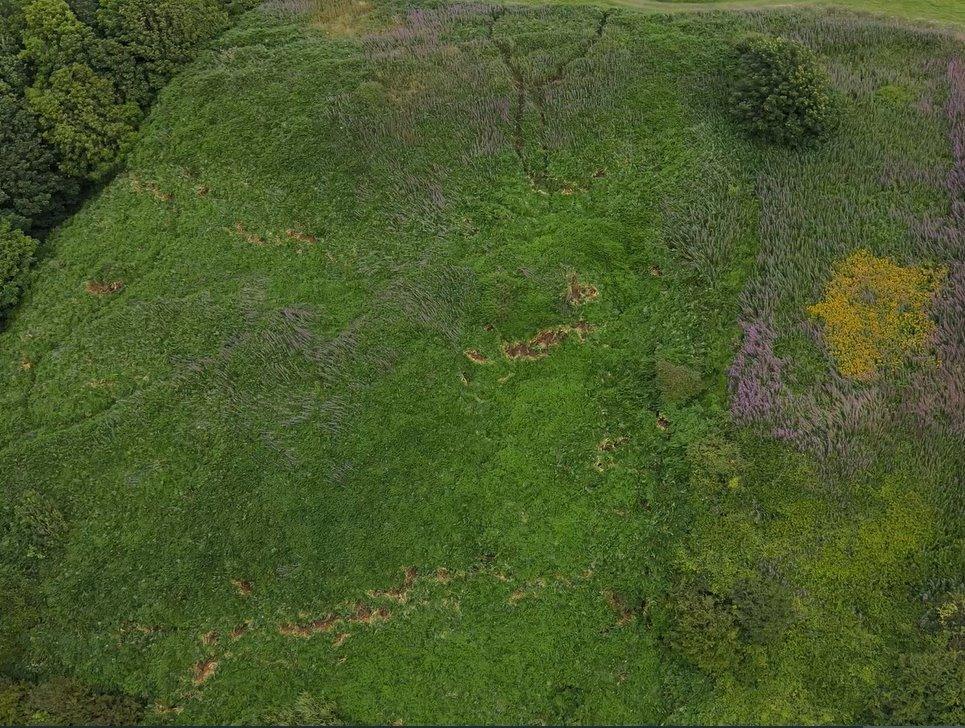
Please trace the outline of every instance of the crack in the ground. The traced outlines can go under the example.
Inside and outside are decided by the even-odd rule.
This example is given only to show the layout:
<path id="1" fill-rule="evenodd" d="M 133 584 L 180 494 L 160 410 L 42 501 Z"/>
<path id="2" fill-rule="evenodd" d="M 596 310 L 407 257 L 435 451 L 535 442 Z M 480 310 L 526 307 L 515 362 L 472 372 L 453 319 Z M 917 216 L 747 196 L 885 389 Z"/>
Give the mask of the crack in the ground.
<path id="1" fill-rule="evenodd" d="M 512 143 L 523 172 L 534 188 L 548 194 L 551 180 L 549 172 L 550 152 L 547 137 L 548 124 L 546 106 L 548 88 L 561 82 L 570 66 L 587 56 L 602 37 L 612 10 L 603 11 L 594 33 L 577 51 L 559 63 L 552 74 L 534 86 L 527 83 L 521 69 L 513 62 L 511 46 L 495 37 L 495 25 L 507 12 L 501 8 L 493 10 L 488 27 L 487 37 L 499 52 L 500 58 L 510 76 L 516 96 L 516 103 L 512 113 Z M 535 166 L 529 163 L 525 154 L 526 138 L 522 123 L 528 98 L 536 109 L 538 123 L 537 144 L 539 148 L 539 161 Z"/>

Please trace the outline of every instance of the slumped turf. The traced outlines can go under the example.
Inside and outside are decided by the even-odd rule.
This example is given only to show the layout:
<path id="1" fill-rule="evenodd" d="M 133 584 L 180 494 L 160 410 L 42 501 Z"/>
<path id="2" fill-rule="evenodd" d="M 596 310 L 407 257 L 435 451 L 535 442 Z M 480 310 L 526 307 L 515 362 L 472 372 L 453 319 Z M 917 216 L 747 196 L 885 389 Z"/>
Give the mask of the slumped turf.
<path id="1" fill-rule="evenodd" d="M 963 48 L 953 35 L 840 12 L 787 11 L 653 15 L 589 7 L 277 2 L 251 13 L 160 95 L 123 174 L 50 238 L 26 300 L 0 341 L 0 463 L 6 512 L 41 543 L 31 553 L 4 551 L 4 669 L 39 676 L 65 675 L 145 699 L 147 722 L 610 723 L 661 722 L 962 722 L 961 703 L 946 699 L 961 676 L 960 645 L 943 637 L 961 609 L 962 321 Z M 915 361 L 866 385 L 839 376 L 809 309 L 821 299 L 837 263 L 857 251 L 949 270 L 933 312 L 943 363 Z M 751 30 L 794 36 L 821 52 L 844 107 L 835 136 L 803 153 L 758 145 L 740 135 L 725 115 L 721 65 L 734 39 Z"/>

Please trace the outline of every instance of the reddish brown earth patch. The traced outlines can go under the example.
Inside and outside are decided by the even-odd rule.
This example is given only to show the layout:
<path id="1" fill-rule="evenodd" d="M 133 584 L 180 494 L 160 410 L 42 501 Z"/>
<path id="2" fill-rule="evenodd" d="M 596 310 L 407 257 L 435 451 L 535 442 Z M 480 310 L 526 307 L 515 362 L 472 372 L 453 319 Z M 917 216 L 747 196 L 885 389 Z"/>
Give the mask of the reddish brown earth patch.
<path id="1" fill-rule="evenodd" d="M 512 605 L 516 605 L 526 597 L 527 593 L 525 589 L 520 588 L 513 591 L 508 598 L 508 602 Z"/>
<path id="2" fill-rule="evenodd" d="M 656 420 L 656 424 L 659 429 L 663 431 L 667 430 L 670 425 L 670 421 L 665 417 L 661 413 Z"/>
<path id="3" fill-rule="evenodd" d="M 410 590 L 415 583 L 418 573 L 415 567 L 410 567 L 404 568 L 404 577 L 402 585 L 388 590 L 381 590 L 369 591 L 368 595 L 373 598 L 388 598 L 403 604 L 407 602 Z"/>
<path id="4" fill-rule="evenodd" d="M 137 193 L 147 192 L 160 202 L 169 202 L 174 198 L 170 194 L 163 192 L 155 182 L 151 181 L 143 181 L 135 177 L 131 177 L 131 187 Z"/>
<path id="5" fill-rule="evenodd" d="M 630 607 L 622 596 L 611 590 L 604 591 L 604 597 L 607 603 L 617 616 L 616 626 L 621 627 L 625 626 L 636 619 L 639 615 L 646 615 L 647 611 L 647 606 L 646 602 L 641 602 L 637 607 Z"/>
<path id="6" fill-rule="evenodd" d="M 336 625 L 340 623 L 350 623 L 371 625 L 377 622 L 386 621 L 391 617 L 391 612 L 383 607 L 374 608 L 362 602 L 356 602 L 353 606 L 351 614 L 346 617 L 342 617 L 330 614 L 323 618 L 304 623 L 285 623 L 278 626 L 279 633 L 285 636 L 308 638 L 320 632 L 328 632 Z"/>
<path id="7" fill-rule="evenodd" d="M 211 657 L 207 659 L 197 662 L 192 669 L 192 681 L 194 685 L 198 686 L 204 683 L 216 672 L 219 662 Z"/>
<path id="8" fill-rule="evenodd" d="M 109 282 L 89 281 L 85 282 L 85 290 L 88 294 L 98 296 L 113 294 L 118 292 L 124 288 L 123 281 L 118 280 Z"/>
<path id="9" fill-rule="evenodd" d="M 161 715 L 174 714 L 179 714 L 183 712 L 183 707 L 181 706 L 164 703 L 159 701 L 154 704 L 152 709 L 156 713 Z"/>
<path id="10" fill-rule="evenodd" d="M 279 625 L 278 630 L 282 635 L 307 638 L 317 633 L 330 631 L 333 626 L 341 620 L 334 615 L 330 614 L 324 618 L 311 621 L 305 624 L 289 623 Z"/>
<path id="11" fill-rule="evenodd" d="M 211 630 L 201 635 L 201 641 L 203 645 L 210 646 L 216 644 L 219 638 L 219 633 L 215 630 Z"/>
<path id="12" fill-rule="evenodd" d="M 242 636 L 249 631 L 251 625 L 249 620 L 246 621 L 238 625 L 232 629 L 229 633 L 229 639 L 236 640 Z"/>
<path id="13" fill-rule="evenodd" d="M 585 339 L 586 334 L 593 329 L 586 321 L 580 321 L 572 325 L 562 325 L 541 330 L 529 340 L 503 344 L 503 353 L 509 359 L 527 359 L 531 360 L 545 357 L 549 349 L 556 347 L 568 338 L 570 334 L 576 334 L 582 343 Z"/>
<path id="14" fill-rule="evenodd" d="M 368 625 L 381 621 L 386 621 L 392 616 L 388 609 L 381 607 L 374 609 L 362 602 L 357 602 L 353 614 L 345 620 L 352 623 L 360 623 Z"/>
<path id="15" fill-rule="evenodd" d="M 247 580 L 233 579 L 231 582 L 241 596 L 250 596 L 253 592 L 253 586 L 251 582 Z"/>
<path id="16" fill-rule="evenodd" d="M 504 344 L 503 348 L 503 352 L 506 357 L 510 359 L 536 359 L 546 355 L 537 350 L 526 342 L 515 342 L 508 344 Z"/>
<path id="17" fill-rule="evenodd" d="M 486 357 L 476 349 L 468 349 L 464 351 L 464 355 L 471 361 L 476 364 L 485 364 L 489 362 L 488 358 Z"/>
<path id="18" fill-rule="evenodd" d="M 540 330 L 530 341 L 530 345 L 539 350 L 545 350 L 557 346 L 565 340 L 570 331 L 568 327 L 559 327 Z"/>
<path id="19" fill-rule="evenodd" d="M 569 278 L 568 284 L 564 295 L 564 299 L 570 306 L 579 306 L 595 300 L 599 297 L 599 291 L 597 287 L 592 285 L 580 283 L 576 274 L 572 274 Z"/>
<path id="20" fill-rule="evenodd" d="M 620 446 L 626 444 L 630 439 L 624 436 L 620 436 L 612 439 L 608 437 L 604 437 L 597 446 L 597 449 L 601 452 L 614 452 Z"/>
<path id="21" fill-rule="evenodd" d="M 262 237 L 246 229 L 244 225 L 240 222 L 236 222 L 234 228 L 234 232 L 251 245 L 263 246 L 267 244 L 267 241 Z"/>
<path id="22" fill-rule="evenodd" d="M 570 327 L 572 331 L 577 334 L 581 342 L 585 340 L 585 337 L 594 329 L 587 321 L 579 320 Z"/>
<path id="23" fill-rule="evenodd" d="M 315 244 L 318 242 L 317 238 L 313 235 L 289 228 L 285 232 L 286 236 L 296 241 L 307 244 Z"/>

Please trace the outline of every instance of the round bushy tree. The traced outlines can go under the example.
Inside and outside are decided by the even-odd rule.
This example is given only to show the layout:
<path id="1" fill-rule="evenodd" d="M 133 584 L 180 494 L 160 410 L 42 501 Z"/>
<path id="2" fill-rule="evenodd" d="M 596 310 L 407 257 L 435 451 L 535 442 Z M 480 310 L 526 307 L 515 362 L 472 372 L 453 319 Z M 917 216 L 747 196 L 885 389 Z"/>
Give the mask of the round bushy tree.
<path id="1" fill-rule="evenodd" d="M 15 224 L 26 229 L 38 224 L 42 225 L 60 213 L 64 196 L 73 192 L 70 184 L 59 171 L 55 151 L 42 137 L 35 117 L 24 105 L 21 99 L 0 83 L 0 217 L 10 217 Z"/>
<path id="2" fill-rule="evenodd" d="M 227 25 L 227 14 L 215 0 L 101 0 L 97 14 L 98 24 L 106 38 L 119 44 L 131 57 L 143 75 L 145 87 L 141 94 L 148 96 L 162 87 L 181 66 L 191 60 L 201 45 Z"/>
<path id="3" fill-rule="evenodd" d="M 823 135 L 832 127 L 835 116 L 835 105 L 829 79 L 820 67 L 814 54 L 800 43 L 778 37 L 752 36 L 741 41 L 737 47 L 737 57 L 734 65 L 730 103 L 732 114 L 750 134 L 772 142 L 794 146 L 799 146 Z"/>
<path id="4" fill-rule="evenodd" d="M 26 279 L 37 245 L 36 241 L 12 226 L 8 219 L 0 217 L 0 317 L 5 315 L 18 303 L 26 284 Z"/>
<path id="5" fill-rule="evenodd" d="M 74 63 L 89 63 L 96 44 L 96 38 L 91 29 L 79 20 L 65 0 L 32 0 L 24 5 L 23 56 L 33 68 L 35 85 L 42 82 L 58 69 Z"/>
<path id="6" fill-rule="evenodd" d="M 88 65 L 72 64 L 53 72 L 46 87 L 27 89 L 27 97 L 31 107 L 37 114 L 46 139 L 59 150 L 63 172 L 72 177 L 97 181 L 103 179 L 114 167 L 123 149 L 133 134 L 140 112 L 138 106 L 132 102 L 121 103 L 112 81 L 97 74 Z"/>

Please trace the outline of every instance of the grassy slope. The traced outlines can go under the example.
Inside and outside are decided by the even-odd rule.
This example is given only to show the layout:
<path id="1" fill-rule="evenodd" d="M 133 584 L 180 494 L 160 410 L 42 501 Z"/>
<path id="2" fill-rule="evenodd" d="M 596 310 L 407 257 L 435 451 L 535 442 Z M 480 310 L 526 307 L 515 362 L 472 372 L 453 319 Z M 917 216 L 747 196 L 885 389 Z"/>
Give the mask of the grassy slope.
<path id="1" fill-rule="evenodd" d="M 858 83 L 841 140 L 802 163 L 748 146 L 698 95 L 730 36 L 763 22 L 805 33 L 828 29 L 807 16 L 651 19 L 584 8 L 542 8 L 490 17 L 472 13 L 363 49 L 355 39 L 256 13 L 163 94 L 131 159 L 130 170 L 55 235 L 26 304 L 2 339 L 3 395 L 0 461 L 10 500 L 33 488 L 58 506 L 70 528 L 43 568 L 23 662 L 157 700 L 157 721 L 257 720 L 279 715 L 307 691 L 354 721 L 655 721 L 663 719 L 853 720 L 887 678 L 904 628 L 920 611 L 906 591 L 942 526 L 936 498 L 947 473 L 881 464 L 830 490 L 809 458 L 731 431 L 723 383 L 737 334 L 738 299 L 758 246 L 756 170 L 779 170 L 783 185 L 805 185 L 806 210 L 824 209 L 814 240 L 835 229 L 835 202 L 843 193 L 871 201 L 865 223 L 891 229 L 896 206 L 941 207 L 937 191 L 898 200 L 869 183 L 888 158 L 948 162 L 943 125 L 906 102 L 887 105 Z M 787 580 L 807 594 L 742 666 L 701 672 L 661 645 L 675 618 L 660 608 L 681 570 L 714 577 L 725 591 L 769 558 L 780 560 Z M 828 49 L 846 84 L 873 67 L 877 83 L 929 94 L 949 49 L 934 37 L 913 39 L 873 25 L 842 30 L 864 53 Z M 743 453 L 742 490 L 694 494 L 695 445 L 722 437 Z M 507 361 L 500 346 L 578 320 L 593 327 L 584 342 L 575 334 L 539 361 Z M 689 365 L 703 377 L 701 394 L 675 403 L 654 378 L 658 359 Z M 571 273 L 599 288 L 600 299 L 577 308 L 561 299 Z M 344 620 L 307 640 L 278 632 L 334 612 Z M 357 602 L 391 611 L 389 620 L 369 625 L 350 620 Z M 368 593 L 400 586 L 406 566 L 420 574 L 401 601 Z M 94 297 L 83 288 L 90 281 L 124 281 L 119 293 Z M 216 659 L 215 675 L 195 687 L 191 667 Z M 704 215 L 708 234 L 688 238 L 680 226 Z M 513 73 L 531 94 L 520 114 Z M 490 361 L 475 365 L 462 353 L 471 347 Z M 249 597 L 231 583 L 251 581 Z"/>

